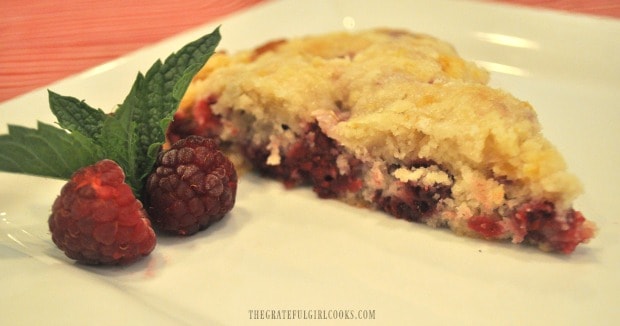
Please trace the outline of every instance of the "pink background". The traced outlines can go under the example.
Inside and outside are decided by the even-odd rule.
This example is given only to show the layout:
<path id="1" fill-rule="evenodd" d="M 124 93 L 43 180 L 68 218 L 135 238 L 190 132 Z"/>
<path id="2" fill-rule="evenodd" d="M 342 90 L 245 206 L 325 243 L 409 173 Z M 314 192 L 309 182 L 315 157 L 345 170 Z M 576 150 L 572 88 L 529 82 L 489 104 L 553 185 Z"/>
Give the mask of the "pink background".
<path id="1" fill-rule="evenodd" d="M 118 57 L 129 52 L 191 28 L 268 0 L 185 0 L 181 1 L 159 0 L 111 0 L 107 1 L 79 0 L 64 1 L 56 0 L 3 0 L 0 16 L 0 102 L 4 101 L 55 81 Z M 493 0 L 499 2 L 548 9 L 620 19 L 620 0 Z"/>

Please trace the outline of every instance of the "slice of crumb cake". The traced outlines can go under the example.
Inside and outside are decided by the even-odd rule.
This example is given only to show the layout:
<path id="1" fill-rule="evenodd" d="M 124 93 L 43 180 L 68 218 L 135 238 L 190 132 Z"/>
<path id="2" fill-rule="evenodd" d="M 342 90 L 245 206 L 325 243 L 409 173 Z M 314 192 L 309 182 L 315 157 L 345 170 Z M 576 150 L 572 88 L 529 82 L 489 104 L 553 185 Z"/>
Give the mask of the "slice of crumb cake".
<path id="1" fill-rule="evenodd" d="M 394 30 L 368 30 L 355 33 L 339 33 L 270 42 L 256 49 L 232 55 L 217 53 L 195 78 L 169 130 L 170 142 L 193 133 L 217 137 L 239 166 L 247 164 L 264 174 L 281 180 L 289 187 L 310 184 L 320 198 L 336 198 L 355 205 L 380 209 L 396 217 L 437 227 L 448 227 L 459 234 L 488 239 L 509 239 L 515 243 L 531 243 L 547 251 L 572 252 L 579 243 L 586 242 L 594 235 L 595 226 L 572 207 L 572 202 L 581 191 L 579 181 L 567 171 L 563 158 L 543 136 L 535 112 L 530 105 L 501 90 L 487 86 L 488 72 L 460 58 L 451 45 L 429 36 Z"/>

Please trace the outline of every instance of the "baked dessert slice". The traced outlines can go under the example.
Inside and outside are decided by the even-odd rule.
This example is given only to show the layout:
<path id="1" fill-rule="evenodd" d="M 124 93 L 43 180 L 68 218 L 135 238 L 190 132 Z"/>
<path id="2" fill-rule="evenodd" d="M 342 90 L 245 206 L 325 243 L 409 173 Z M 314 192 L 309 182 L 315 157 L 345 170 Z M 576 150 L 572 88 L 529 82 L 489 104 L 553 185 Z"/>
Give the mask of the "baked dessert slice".
<path id="1" fill-rule="evenodd" d="M 335 198 L 354 205 L 379 209 L 399 218 L 438 227 L 447 227 L 460 235 L 533 244 L 546 251 L 570 252 L 594 236 L 596 226 L 571 206 L 582 190 L 577 178 L 568 172 L 563 158 L 542 134 L 536 113 L 529 104 L 487 84 L 488 72 L 460 58 L 451 45 L 432 37 L 399 30 L 378 29 L 351 33 L 337 33 L 270 42 L 253 50 L 232 54 L 216 53 L 194 79 L 169 129 L 168 138 L 172 141 L 190 134 L 206 135 L 217 138 L 239 167 L 248 165 L 265 175 L 280 179 L 289 187 L 310 184 L 320 198 Z"/>

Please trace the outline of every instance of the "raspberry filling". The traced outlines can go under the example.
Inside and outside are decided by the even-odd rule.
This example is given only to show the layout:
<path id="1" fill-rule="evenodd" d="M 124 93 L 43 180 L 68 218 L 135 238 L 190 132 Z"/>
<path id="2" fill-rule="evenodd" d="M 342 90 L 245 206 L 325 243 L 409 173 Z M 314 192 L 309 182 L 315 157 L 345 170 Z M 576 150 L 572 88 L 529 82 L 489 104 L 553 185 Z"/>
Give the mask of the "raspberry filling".
<path id="1" fill-rule="evenodd" d="M 503 235 L 505 230 L 502 224 L 502 220 L 498 217 L 493 217 L 489 216 L 479 215 L 471 218 L 468 222 L 468 227 L 479 234 L 483 237 L 487 239 L 495 239 L 499 238 Z"/>
<path id="2" fill-rule="evenodd" d="M 362 179 L 362 162 L 352 156 L 348 156 L 343 152 L 343 148 L 325 134 L 316 123 L 309 125 L 303 137 L 290 146 L 278 165 L 267 165 L 267 159 L 270 154 L 265 145 L 256 146 L 248 145 L 244 147 L 246 156 L 262 174 L 282 180 L 288 188 L 303 184 L 310 184 L 320 198 L 338 198 L 345 197 L 347 193 L 355 193 L 361 190 L 364 185 Z M 440 199 L 450 196 L 450 186 L 436 185 L 431 186 L 419 185 L 413 182 L 403 182 L 394 180 L 388 190 L 377 190 L 373 199 L 374 204 L 384 211 L 396 217 L 411 221 L 419 221 L 433 213 Z M 337 160 L 344 155 L 349 168 L 346 174 L 340 173 Z M 414 166 L 430 166 L 434 162 L 421 162 Z"/>
<path id="3" fill-rule="evenodd" d="M 344 155 L 342 147 L 324 133 L 317 124 L 313 123 L 309 125 L 304 135 L 289 147 L 278 165 L 267 165 L 267 158 L 270 154 L 266 146 L 256 146 L 248 145 L 244 147 L 246 156 L 262 174 L 282 180 L 288 188 L 303 184 L 311 184 L 320 198 L 337 198 L 348 192 L 357 192 L 362 188 L 361 171 L 361 162 L 351 156 L 345 158 L 349 167 L 348 174 L 340 173 L 337 162 L 338 158 Z"/>
<path id="4" fill-rule="evenodd" d="M 214 95 L 197 102 L 190 111 L 177 111 L 174 116 L 173 120 L 169 126 L 166 134 L 167 138 L 171 144 L 189 136 L 194 135 L 217 139 L 222 130 L 221 117 L 213 113 L 211 106 L 217 102 L 217 99 Z"/>
<path id="5" fill-rule="evenodd" d="M 593 236 L 593 231 L 589 228 L 584 227 L 585 219 L 582 213 L 571 208 L 565 216 L 558 216 L 557 212 L 553 204 L 549 202 L 533 202 L 522 205 L 514 215 L 512 219 L 521 230 L 526 230 L 525 240 L 535 244 L 542 244 L 548 246 L 550 250 L 559 251 L 565 253 L 569 253 L 573 252 L 577 245 Z"/>
<path id="6" fill-rule="evenodd" d="M 553 204 L 549 202 L 530 202 L 521 205 L 509 219 L 508 224 L 499 217 L 493 216 L 474 216 L 468 222 L 468 227 L 486 239 L 498 239 L 504 237 L 510 227 L 515 234 L 515 242 L 522 240 L 538 245 L 547 250 L 568 253 L 573 252 L 577 245 L 585 241 L 593 236 L 593 231 L 584 225 L 585 219 L 581 212 L 571 209 L 563 216 L 559 216 Z"/>
<path id="7" fill-rule="evenodd" d="M 411 181 L 405 182 L 394 180 L 387 190 L 377 190 L 375 196 L 374 200 L 378 207 L 384 211 L 396 217 L 410 221 L 421 221 L 434 212 L 438 202 L 442 199 L 451 195 L 451 189 L 449 186 L 437 184 L 429 185 L 423 185 Z M 421 161 L 411 166 L 416 168 L 423 167 L 428 167 L 436 164 L 431 161 Z M 390 172 L 396 169 L 400 166 L 392 166 Z"/>

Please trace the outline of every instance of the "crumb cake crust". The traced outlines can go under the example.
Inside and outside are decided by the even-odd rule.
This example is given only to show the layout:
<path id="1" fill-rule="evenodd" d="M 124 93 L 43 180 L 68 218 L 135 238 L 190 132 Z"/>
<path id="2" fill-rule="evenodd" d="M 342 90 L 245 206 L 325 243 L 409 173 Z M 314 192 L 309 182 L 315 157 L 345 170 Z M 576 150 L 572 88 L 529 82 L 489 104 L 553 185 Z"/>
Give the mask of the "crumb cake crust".
<path id="1" fill-rule="evenodd" d="M 169 141 L 191 134 L 201 134 L 217 138 L 239 165 L 248 164 L 264 174 L 281 180 L 290 187 L 309 183 L 320 198 L 335 198 L 357 205 L 380 209 L 398 218 L 449 228 L 460 234 L 488 239 L 510 239 L 516 243 L 526 242 L 538 245 L 541 249 L 568 253 L 594 235 L 594 225 L 572 208 L 572 200 L 582 192 L 578 180 L 568 172 L 562 156 L 543 136 L 533 107 L 503 91 L 487 86 L 488 73 L 470 62 L 463 60 L 449 44 L 425 35 L 393 30 L 371 30 L 355 33 L 339 33 L 270 42 L 253 50 L 230 55 L 217 53 L 196 77 L 182 103 L 168 134 Z"/>

